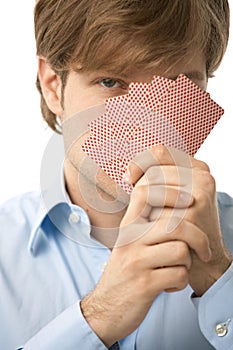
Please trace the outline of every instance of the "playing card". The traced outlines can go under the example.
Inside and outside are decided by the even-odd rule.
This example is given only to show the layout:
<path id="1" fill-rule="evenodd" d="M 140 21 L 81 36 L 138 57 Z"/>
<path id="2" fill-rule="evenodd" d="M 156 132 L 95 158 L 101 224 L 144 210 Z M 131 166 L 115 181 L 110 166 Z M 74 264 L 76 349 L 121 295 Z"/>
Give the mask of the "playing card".
<path id="1" fill-rule="evenodd" d="M 162 115 L 166 125 L 168 122 L 176 132 L 179 137 L 177 140 L 171 138 L 169 134 L 170 130 L 167 131 L 165 127 L 162 136 L 161 134 L 162 141 L 165 145 L 177 148 L 186 152 L 192 156 L 194 156 L 197 151 L 224 112 L 220 106 L 210 98 L 210 95 L 201 89 L 184 75 L 180 75 L 177 79 L 176 82 L 163 98 L 159 107 L 158 108 L 158 115 Z"/>
<path id="2" fill-rule="evenodd" d="M 158 144 L 162 144 L 182 150 L 193 156 L 204 141 L 207 136 L 224 112 L 222 108 L 215 102 L 211 99 L 209 94 L 202 90 L 184 75 L 181 75 L 174 81 L 156 75 L 150 83 L 130 83 L 128 94 L 107 99 L 105 103 L 105 113 L 101 115 L 89 124 L 91 133 L 82 146 L 83 150 L 113 179 L 129 194 L 132 190 L 132 186 L 125 183 L 123 176 L 129 163 L 137 154 Z"/>

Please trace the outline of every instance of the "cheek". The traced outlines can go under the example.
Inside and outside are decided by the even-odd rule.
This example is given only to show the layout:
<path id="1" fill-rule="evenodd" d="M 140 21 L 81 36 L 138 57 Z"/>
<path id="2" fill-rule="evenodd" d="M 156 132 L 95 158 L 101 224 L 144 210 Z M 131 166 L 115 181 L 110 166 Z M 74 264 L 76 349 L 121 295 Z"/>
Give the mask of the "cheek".
<path id="1" fill-rule="evenodd" d="M 82 163 L 86 156 L 87 157 L 86 153 L 82 150 L 82 145 L 87 138 L 88 138 L 90 134 L 91 133 L 87 132 L 84 134 L 75 141 L 71 146 L 71 147 L 66 150 L 66 158 L 68 158 L 73 164 L 77 169 L 81 163 L 82 165 Z M 65 135 L 63 135 L 65 141 Z"/>
<path id="2" fill-rule="evenodd" d="M 79 112 L 87 109 L 91 107 L 104 102 L 104 99 L 99 96 L 96 92 L 94 87 L 88 86 L 75 76 L 70 76 L 67 80 L 66 86 L 64 90 L 64 109 L 62 119 L 63 121 L 68 118 Z"/>
<path id="3" fill-rule="evenodd" d="M 85 94 L 83 90 L 75 86 L 70 86 L 70 85 L 66 87 L 64 94 L 64 113 L 65 119 L 83 110 L 88 108 L 90 105 L 89 98 L 88 94 Z"/>

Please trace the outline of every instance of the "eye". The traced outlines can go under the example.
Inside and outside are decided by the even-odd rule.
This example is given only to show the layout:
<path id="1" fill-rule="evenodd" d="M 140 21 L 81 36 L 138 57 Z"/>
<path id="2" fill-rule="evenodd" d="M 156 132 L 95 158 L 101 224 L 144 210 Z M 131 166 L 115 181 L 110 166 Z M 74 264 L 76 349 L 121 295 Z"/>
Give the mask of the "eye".
<path id="1" fill-rule="evenodd" d="M 99 79 L 99 84 L 104 87 L 107 88 L 117 88 L 122 87 L 122 83 L 117 80 L 110 78 L 105 78 L 100 80 Z"/>

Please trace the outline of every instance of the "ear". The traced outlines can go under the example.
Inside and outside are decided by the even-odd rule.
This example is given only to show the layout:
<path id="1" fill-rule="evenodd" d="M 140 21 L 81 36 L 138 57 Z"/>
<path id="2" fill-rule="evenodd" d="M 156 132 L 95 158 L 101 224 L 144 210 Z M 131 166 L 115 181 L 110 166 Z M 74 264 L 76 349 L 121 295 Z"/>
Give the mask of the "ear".
<path id="1" fill-rule="evenodd" d="M 38 76 L 40 81 L 42 92 L 48 107 L 55 115 L 59 116 L 61 115 L 63 111 L 62 104 L 62 83 L 60 78 L 50 66 L 47 62 L 45 58 L 41 57 L 39 57 L 38 62 Z"/>

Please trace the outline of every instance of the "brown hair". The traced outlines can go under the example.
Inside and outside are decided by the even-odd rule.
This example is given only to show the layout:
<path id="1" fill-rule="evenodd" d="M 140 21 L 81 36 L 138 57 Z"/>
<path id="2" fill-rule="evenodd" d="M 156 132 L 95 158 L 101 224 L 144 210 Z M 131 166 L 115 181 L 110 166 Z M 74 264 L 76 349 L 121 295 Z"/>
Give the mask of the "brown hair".
<path id="1" fill-rule="evenodd" d="M 68 72 L 72 69 L 89 70 L 107 68 L 115 73 L 124 71 L 128 67 L 139 68 L 146 64 L 159 64 L 168 60 L 181 57 L 191 48 L 205 53 L 207 73 L 210 77 L 220 64 L 226 49 L 229 35 L 229 5 L 227 0 L 115 0 L 37 0 L 34 13 L 35 25 L 35 33 L 38 55 L 45 57 L 50 66 L 61 76 L 64 88 Z M 37 86 L 41 94 L 41 105 L 42 113 L 49 126 L 53 129 L 57 129 L 56 117 L 48 108 L 42 94 L 39 80 L 37 77 Z"/>

